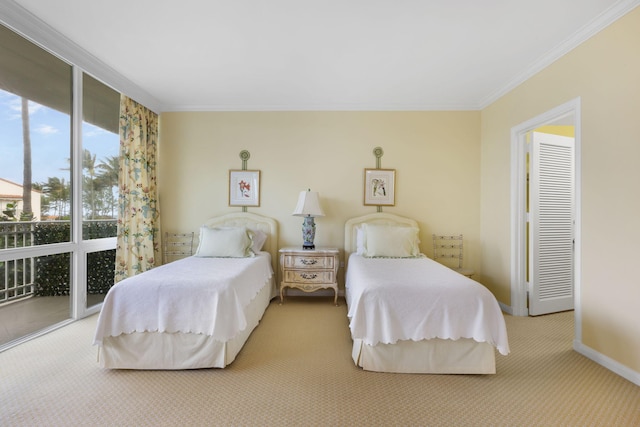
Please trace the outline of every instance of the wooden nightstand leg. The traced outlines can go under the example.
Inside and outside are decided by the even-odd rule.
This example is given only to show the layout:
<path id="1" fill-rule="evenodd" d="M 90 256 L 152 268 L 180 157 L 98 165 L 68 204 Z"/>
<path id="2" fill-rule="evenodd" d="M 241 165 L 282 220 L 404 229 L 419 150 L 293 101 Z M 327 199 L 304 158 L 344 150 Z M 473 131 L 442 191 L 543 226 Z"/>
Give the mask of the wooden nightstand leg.
<path id="1" fill-rule="evenodd" d="M 283 296 L 284 286 L 281 285 L 280 288 L 280 305 L 284 304 L 283 303 Z"/>
<path id="2" fill-rule="evenodd" d="M 335 294 L 334 297 L 334 305 L 337 306 L 338 306 L 338 301 L 337 303 L 338 295 L 338 291 L 337 287 L 335 288 L 334 289 Z"/>

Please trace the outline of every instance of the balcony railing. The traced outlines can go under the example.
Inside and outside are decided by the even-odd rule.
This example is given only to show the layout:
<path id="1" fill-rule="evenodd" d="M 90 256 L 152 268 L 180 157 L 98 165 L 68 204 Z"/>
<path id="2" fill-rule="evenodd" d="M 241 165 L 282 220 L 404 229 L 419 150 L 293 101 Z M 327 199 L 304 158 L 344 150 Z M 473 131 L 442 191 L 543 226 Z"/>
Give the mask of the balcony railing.
<path id="1" fill-rule="evenodd" d="M 35 295 L 68 295 L 70 279 L 69 265 L 69 254 L 57 254 L 48 256 L 16 258 L 0 261 L 0 305 Z M 70 221 L 40 221 L 38 222 L 0 222 L 0 250 L 63 242 L 69 240 L 70 232 Z M 106 293 L 113 283 L 113 277 L 115 250 L 109 250 L 88 255 L 87 292 L 98 294 Z M 83 237 L 89 239 L 115 236 L 116 220 L 85 220 L 83 224 Z M 49 273 L 55 271 L 55 275 Z"/>
<path id="2" fill-rule="evenodd" d="M 34 259 L 30 257 L 28 258 L 21 258 L 0 262 L 0 304 L 34 295 L 34 286 L 33 282 L 34 274 Z M 33 245 L 34 229 L 35 222 L 0 222 L 0 249 L 16 248 L 29 246 Z"/>

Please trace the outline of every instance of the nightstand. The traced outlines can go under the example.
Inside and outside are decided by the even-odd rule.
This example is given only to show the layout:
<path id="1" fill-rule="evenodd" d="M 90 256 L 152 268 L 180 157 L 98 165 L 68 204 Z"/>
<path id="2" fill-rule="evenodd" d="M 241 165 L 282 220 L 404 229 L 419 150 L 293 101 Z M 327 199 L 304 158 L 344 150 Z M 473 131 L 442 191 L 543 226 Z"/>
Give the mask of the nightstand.
<path id="1" fill-rule="evenodd" d="M 334 303 L 337 307 L 338 288 L 337 279 L 337 274 L 339 266 L 338 249 L 334 248 L 318 248 L 311 250 L 304 250 L 298 247 L 287 247 L 279 250 L 280 256 L 280 265 L 282 273 L 282 280 L 280 286 L 280 300 L 282 305 L 284 297 L 284 290 L 286 287 L 299 289 L 305 292 L 312 292 L 321 289 L 333 288 L 335 293 Z"/>

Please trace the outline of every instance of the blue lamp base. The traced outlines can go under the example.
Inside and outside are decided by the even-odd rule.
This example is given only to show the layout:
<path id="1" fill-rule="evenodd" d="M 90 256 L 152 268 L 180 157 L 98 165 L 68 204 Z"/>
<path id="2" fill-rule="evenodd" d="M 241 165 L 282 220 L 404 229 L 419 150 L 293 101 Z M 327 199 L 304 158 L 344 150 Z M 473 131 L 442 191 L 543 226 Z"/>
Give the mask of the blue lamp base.
<path id="1" fill-rule="evenodd" d="M 311 216 L 305 216 L 302 228 L 303 238 L 303 250 L 310 250 L 315 249 L 314 241 L 315 235 L 315 227 L 314 218 Z"/>

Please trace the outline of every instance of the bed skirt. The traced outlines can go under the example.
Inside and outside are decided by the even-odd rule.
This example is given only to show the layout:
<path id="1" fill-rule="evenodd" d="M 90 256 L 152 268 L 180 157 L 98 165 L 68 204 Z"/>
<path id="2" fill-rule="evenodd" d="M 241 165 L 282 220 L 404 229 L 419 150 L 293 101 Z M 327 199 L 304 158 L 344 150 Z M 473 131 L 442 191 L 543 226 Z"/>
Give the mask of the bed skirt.
<path id="1" fill-rule="evenodd" d="M 99 350 L 99 360 L 102 367 L 112 369 L 165 370 L 175 370 L 209 368 L 223 368 L 233 362 L 250 335 L 261 319 L 271 299 L 275 294 L 274 289 L 273 278 L 254 298 L 246 309 L 247 319 L 247 327 L 232 339 L 226 342 L 218 341 L 211 337 L 204 334 L 180 333 L 138 332 L 116 336 L 105 337 Z"/>
<path id="2" fill-rule="evenodd" d="M 436 339 L 417 341 L 400 341 L 395 344 L 378 344 L 374 346 L 368 345 L 359 339 L 354 340 L 352 351 L 352 358 L 356 365 L 368 371 L 400 373 L 451 374 L 495 374 L 495 348 L 490 344 L 462 338 L 458 340 Z"/>

